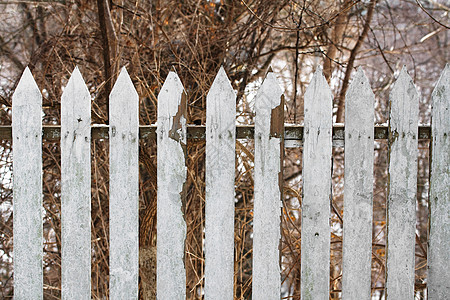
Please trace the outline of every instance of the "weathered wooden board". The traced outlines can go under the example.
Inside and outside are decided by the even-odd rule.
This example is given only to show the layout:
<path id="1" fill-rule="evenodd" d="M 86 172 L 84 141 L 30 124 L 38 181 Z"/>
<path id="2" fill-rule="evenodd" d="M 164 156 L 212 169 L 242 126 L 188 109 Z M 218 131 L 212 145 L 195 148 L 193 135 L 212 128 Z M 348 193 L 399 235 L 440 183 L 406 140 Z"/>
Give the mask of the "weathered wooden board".
<path id="1" fill-rule="evenodd" d="M 273 72 L 269 72 L 256 97 L 255 106 L 256 113 L 255 120 L 255 139 L 254 192 L 253 244 L 252 299 L 280 299 L 281 286 L 280 263 L 280 256 L 279 249 L 281 236 L 280 229 L 280 222 L 282 187 L 283 140 L 284 130 L 284 106 L 282 92 Z"/>
<path id="2" fill-rule="evenodd" d="M 61 249 L 62 299 L 91 299 L 91 187 L 91 173 L 90 152 L 91 132 L 90 128 L 91 122 L 91 101 L 89 92 L 78 68 L 75 68 L 62 96 L 61 105 L 61 162 Z"/>
<path id="3" fill-rule="evenodd" d="M 115 84 L 110 96 L 110 130 L 109 134 L 110 138 L 110 243 L 110 299 L 138 299 L 138 230 L 139 226 L 138 209 L 139 196 L 138 167 L 138 95 L 125 68 L 123 68 Z"/>
<path id="4" fill-rule="evenodd" d="M 186 145 L 186 99 L 181 81 L 175 72 L 170 72 L 158 96 L 157 143 L 157 182 L 158 186 L 157 201 L 157 299 L 177 299 L 184 300 L 186 296 L 186 275 L 184 262 L 186 230 L 186 223 L 184 218 L 185 200 L 183 191 L 186 175 L 185 149 Z"/>
<path id="5" fill-rule="evenodd" d="M 343 252 L 342 299 L 371 299 L 371 268 L 372 246 L 372 227 L 373 175 L 374 137 L 373 127 L 374 123 L 374 95 L 371 89 L 370 84 L 361 67 L 355 75 L 346 95 L 345 110 L 345 167 L 344 203 Z"/>
<path id="6" fill-rule="evenodd" d="M 330 214 L 332 158 L 332 96 L 331 91 L 320 68 L 315 73 L 311 82 L 305 93 L 304 106 L 304 112 L 305 116 L 304 125 L 303 174 L 303 185 L 301 241 L 301 295 L 303 300 L 314 299 L 328 299 L 329 295 L 330 257 Z"/>
<path id="7" fill-rule="evenodd" d="M 448 298 L 450 294 L 450 187 L 450 65 L 447 64 L 443 71 L 432 95 L 432 151 L 429 208 L 430 214 L 429 225 L 428 274 L 428 300 L 435 300 Z"/>
<path id="8" fill-rule="evenodd" d="M 387 252 L 386 275 L 386 299 L 414 299 L 415 243 L 416 211 L 418 131 L 418 95 L 415 87 L 405 67 L 403 68 L 390 94 L 389 143 L 389 169 L 387 212 Z"/>
<path id="9" fill-rule="evenodd" d="M 235 193 L 234 189 L 235 177 L 235 138 L 236 96 L 223 68 L 221 67 L 207 96 L 206 107 L 206 164 L 205 233 L 205 300 L 233 299 L 234 267 L 234 215 Z"/>
<path id="10" fill-rule="evenodd" d="M 42 181 L 42 97 L 30 71 L 27 66 L 20 80 L 12 99 L 12 126 L 13 148 L 13 212 L 14 216 L 13 223 L 14 255 L 14 299 L 43 299 L 43 272 L 42 268 L 43 252 Z"/>

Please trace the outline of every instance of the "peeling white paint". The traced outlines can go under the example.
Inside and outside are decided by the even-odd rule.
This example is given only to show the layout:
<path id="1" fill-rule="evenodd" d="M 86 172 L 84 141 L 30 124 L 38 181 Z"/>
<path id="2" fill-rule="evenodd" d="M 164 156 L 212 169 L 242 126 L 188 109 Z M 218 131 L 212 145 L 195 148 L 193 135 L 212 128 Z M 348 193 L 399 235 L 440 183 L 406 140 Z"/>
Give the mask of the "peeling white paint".
<path id="1" fill-rule="evenodd" d="M 280 299 L 281 283 L 279 246 L 281 236 L 280 229 L 281 197 L 279 177 L 281 170 L 281 137 L 271 137 L 271 116 L 272 110 L 281 104 L 282 92 L 273 72 L 269 72 L 256 97 L 255 106 L 256 113 L 255 122 L 255 162 L 254 187 L 255 191 L 254 202 L 253 235 L 253 258 L 252 299 Z"/>
<path id="2" fill-rule="evenodd" d="M 224 300 L 233 299 L 234 267 L 234 213 L 235 193 L 234 189 L 235 179 L 235 141 L 236 95 L 222 66 L 221 67 L 207 96 L 206 107 L 206 160 L 205 235 L 205 300 Z"/>
<path id="3" fill-rule="evenodd" d="M 389 96 L 391 105 L 389 124 L 390 128 L 389 151 L 389 170 L 387 213 L 387 235 L 386 280 L 386 299 L 405 300 L 414 298 L 415 246 L 416 212 L 417 174 L 418 130 L 418 95 L 415 87 L 404 66 Z"/>
<path id="4" fill-rule="evenodd" d="M 303 160 L 303 185 L 301 243 L 301 292 L 302 300 L 317 299 L 329 299 L 330 251 L 330 209 L 331 187 L 332 133 L 332 94 L 320 68 L 315 73 L 312 80 L 305 93 L 304 106 L 305 113 Z"/>
<path id="5" fill-rule="evenodd" d="M 184 262 L 186 230 L 186 225 L 182 209 L 182 193 L 184 184 L 186 180 L 186 170 L 185 154 L 183 148 L 186 144 L 186 121 L 183 110 L 182 99 L 184 90 L 180 79 L 174 72 L 170 72 L 158 96 L 157 161 L 157 182 L 158 186 L 157 201 L 157 299 L 175 299 L 184 300 L 186 296 L 186 274 Z M 178 128 L 176 133 L 178 140 L 169 134 L 174 128 Z M 181 112 L 179 120 L 174 117 Z"/>
<path id="6" fill-rule="evenodd" d="M 12 126 L 13 148 L 13 217 L 14 259 L 14 299 L 43 299 L 43 272 L 42 268 L 43 250 L 42 185 L 42 97 L 30 71 L 27 66 L 20 80 L 12 99 Z"/>
<path id="7" fill-rule="evenodd" d="M 371 299 L 371 269 L 372 247 L 372 227 L 373 175 L 374 135 L 374 96 L 367 78 L 360 67 L 352 82 L 346 95 L 345 108 L 345 171 L 343 229 L 343 250 L 342 299 Z"/>
<path id="8" fill-rule="evenodd" d="M 91 106 L 90 95 L 79 70 L 75 68 L 62 96 L 61 103 L 61 212 L 61 255 L 62 299 L 91 299 L 91 187 L 91 165 L 90 161 L 91 123 Z"/>
<path id="9" fill-rule="evenodd" d="M 138 255 L 139 251 L 138 238 L 139 221 L 138 208 L 139 201 L 138 160 L 138 143 L 139 139 L 138 130 L 138 95 L 125 68 L 123 67 L 110 96 L 110 129 L 109 133 L 110 143 L 110 219 L 110 300 L 138 299 Z"/>
<path id="10" fill-rule="evenodd" d="M 448 298 L 450 294 L 450 183 L 450 65 L 447 64 L 443 71 L 432 95 L 432 140 L 430 192 L 429 202 L 430 216 L 428 260 L 428 300 L 435 300 Z"/>

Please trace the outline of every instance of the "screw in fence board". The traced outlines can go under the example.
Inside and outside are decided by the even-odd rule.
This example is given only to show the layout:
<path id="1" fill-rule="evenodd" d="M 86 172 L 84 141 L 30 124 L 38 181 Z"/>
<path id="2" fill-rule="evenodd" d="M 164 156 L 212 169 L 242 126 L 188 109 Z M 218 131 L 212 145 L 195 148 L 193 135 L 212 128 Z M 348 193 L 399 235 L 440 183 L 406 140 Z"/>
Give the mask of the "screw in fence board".
<path id="1" fill-rule="evenodd" d="M 330 253 L 330 216 L 332 151 L 332 94 L 320 67 L 315 73 L 310 84 L 306 90 L 304 102 L 304 118 L 303 181 L 303 186 L 301 239 L 301 295 L 303 300 L 316 299 L 329 299 Z"/>
<path id="2" fill-rule="evenodd" d="M 157 183 L 158 187 L 157 202 L 157 299 L 175 299 L 184 300 L 186 296 L 186 274 L 184 261 L 186 230 L 186 223 L 184 217 L 184 186 L 186 179 L 186 163 L 185 150 L 186 144 L 186 99 L 182 83 L 176 73 L 170 72 L 158 96 L 157 145 Z"/>
<path id="3" fill-rule="evenodd" d="M 12 121 L 13 153 L 14 157 L 13 164 L 13 213 L 14 265 L 14 299 L 43 299 L 43 272 L 42 268 L 43 252 L 42 182 L 42 96 L 30 71 L 27 66 L 12 97 Z"/>
<path id="4" fill-rule="evenodd" d="M 125 68 L 122 69 L 110 95 L 110 129 L 109 133 L 110 141 L 110 246 L 110 299 L 138 299 L 138 230 L 139 226 L 138 209 L 139 196 L 138 167 L 138 95 Z"/>
<path id="5" fill-rule="evenodd" d="M 430 190 L 429 207 L 429 237 L 428 260 L 428 299 L 433 300 L 449 298 L 450 290 L 450 194 L 450 65 L 447 64 L 441 75 L 432 95 L 432 141 Z"/>
<path id="6" fill-rule="evenodd" d="M 371 89 L 370 84 L 362 69 L 359 68 L 352 82 L 346 95 L 345 108 L 345 162 L 344 207 L 343 250 L 342 299 L 371 299 L 371 268 L 372 246 L 372 223 L 373 189 L 374 121 L 374 95 Z"/>
<path id="7" fill-rule="evenodd" d="M 77 66 L 71 76 L 61 98 L 61 211 L 61 265 L 62 287 L 62 299 L 91 299 L 91 194 L 91 175 L 90 152 L 91 132 L 90 128 L 91 122 L 91 97 Z"/>
<path id="8" fill-rule="evenodd" d="M 235 193 L 234 189 L 235 181 L 235 139 L 236 95 L 222 66 L 221 67 L 207 96 L 206 107 L 206 169 L 205 179 L 206 183 L 205 212 L 205 300 L 233 299 L 234 267 L 234 215 Z"/>
<path id="9" fill-rule="evenodd" d="M 253 230 L 253 260 L 252 283 L 252 299 L 280 299 L 281 283 L 279 254 L 280 238 L 280 222 L 282 187 L 282 177 L 284 122 L 284 103 L 281 89 L 273 72 L 269 71 L 256 97 L 255 106 L 256 113 L 255 120 L 255 187 Z"/>
<path id="10" fill-rule="evenodd" d="M 403 67 L 398 78 L 395 83 L 390 94 L 389 138 L 388 143 L 389 154 L 387 214 L 387 240 L 386 285 L 386 299 L 414 299 L 415 248 L 416 208 L 417 161 L 418 143 L 418 94 L 410 76 L 409 76 L 405 67 Z"/>

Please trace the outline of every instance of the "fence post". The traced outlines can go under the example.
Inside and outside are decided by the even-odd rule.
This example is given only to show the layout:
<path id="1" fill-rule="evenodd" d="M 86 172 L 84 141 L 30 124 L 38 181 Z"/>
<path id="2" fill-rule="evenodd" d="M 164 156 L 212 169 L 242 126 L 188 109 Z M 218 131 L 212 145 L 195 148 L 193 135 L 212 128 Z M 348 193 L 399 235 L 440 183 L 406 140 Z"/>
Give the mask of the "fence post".
<path id="1" fill-rule="evenodd" d="M 13 211 L 14 267 L 14 299 L 43 299 L 43 272 L 42 268 L 43 250 L 42 185 L 42 97 L 30 71 L 27 66 L 13 95 L 12 104 L 13 168 Z"/>
<path id="2" fill-rule="evenodd" d="M 320 68 L 315 73 L 310 84 L 306 90 L 304 102 L 305 117 L 304 122 L 303 175 L 303 186 L 301 239 L 301 292 L 302 300 L 315 299 L 329 299 L 330 253 L 330 215 L 332 160 L 332 94 Z"/>
<path id="3" fill-rule="evenodd" d="M 78 67 L 76 67 L 63 93 L 61 101 L 61 249 L 62 299 L 91 299 L 91 186 L 91 175 L 90 152 L 91 132 L 90 128 L 91 122 L 91 98 Z"/>
<path id="4" fill-rule="evenodd" d="M 110 99 L 110 129 L 109 133 L 110 147 L 110 263 L 110 299 L 138 299 L 138 232 L 139 222 L 138 207 L 139 201 L 138 160 L 138 144 L 139 140 L 138 127 L 138 110 L 139 100 L 138 95 L 124 66 L 111 92 Z"/>
<path id="5" fill-rule="evenodd" d="M 186 223 L 184 217 L 185 203 L 184 186 L 186 179 L 185 149 L 186 145 L 186 121 L 185 117 L 187 105 L 183 87 L 179 78 L 174 72 L 170 72 L 158 96 L 157 145 L 157 184 L 158 188 L 157 195 L 157 299 L 177 299 L 184 300 L 186 292 L 186 274 L 184 262 L 186 230 Z"/>
<path id="6" fill-rule="evenodd" d="M 374 132 L 374 96 L 367 78 L 361 68 L 359 68 L 352 82 L 346 95 L 345 108 L 345 166 L 344 205 L 343 250 L 342 299 L 371 299 L 371 269 L 372 247 L 372 218 L 373 180 Z"/>
<path id="7" fill-rule="evenodd" d="M 388 144 L 389 160 L 388 179 L 387 223 L 386 299 L 414 299 L 415 246 L 416 212 L 417 161 L 418 141 L 418 95 L 414 85 L 404 66 L 390 94 L 389 140 Z"/>
<path id="8" fill-rule="evenodd" d="M 206 105 L 206 170 L 205 178 L 206 182 L 205 213 L 205 300 L 233 299 L 234 289 L 234 216 L 235 194 L 234 188 L 235 182 L 235 167 L 236 95 L 222 66 L 221 67 L 207 96 Z"/>
<path id="9" fill-rule="evenodd" d="M 450 290 L 450 226 L 450 175 L 449 171 L 450 165 L 450 65 L 447 64 L 441 75 L 432 95 L 432 112 L 431 169 L 429 207 L 429 237 L 428 260 L 428 299 L 431 300 L 443 299 L 447 298 Z"/>

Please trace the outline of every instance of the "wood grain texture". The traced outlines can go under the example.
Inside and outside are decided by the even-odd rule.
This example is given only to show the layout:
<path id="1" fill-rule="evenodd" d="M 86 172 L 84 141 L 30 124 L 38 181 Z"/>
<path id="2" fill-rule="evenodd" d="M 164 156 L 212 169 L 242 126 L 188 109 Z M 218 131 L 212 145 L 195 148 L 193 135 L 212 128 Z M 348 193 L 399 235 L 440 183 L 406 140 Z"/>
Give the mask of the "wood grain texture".
<path id="1" fill-rule="evenodd" d="M 90 130 L 91 118 L 91 97 L 77 66 L 73 72 L 62 96 L 61 105 L 61 162 L 61 253 L 62 299 L 91 299 L 91 187 L 91 174 L 90 151 L 91 134 Z"/>
<path id="2" fill-rule="evenodd" d="M 374 145 L 374 95 L 371 89 L 369 82 L 362 69 L 359 68 L 346 94 L 345 109 L 345 166 L 344 203 L 343 252 L 342 299 L 371 299 L 371 268 L 372 246 L 373 167 Z"/>
<path id="3" fill-rule="evenodd" d="M 186 225 L 184 217 L 184 198 L 183 191 L 187 172 L 185 159 L 186 135 L 186 100 L 182 84 L 176 73 L 170 72 L 158 96 L 157 143 L 157 182 L 158 186 L 157 203 L 157 299 L 177 299 L 184 300 L 186 296 L 186 275 L 184 262 L 186 230 Z"/>
<path id="4" fill-rule="evenodd" d="M 13 210 L 14 266 L 14 299 L 43 299 L 43 272 L 42 268 L 43 250 L 42 185 L 42 97 L 30 71 L 27 66 L 12 97 L 12 126 L 13 148 Z"/>
<path id="5" fill-rule="evenodd" d="M 432 141 L 430 190 L 429 207 L 429 237 L 428 260 L 428 300 L 435 300 L 448 298 L 450 294 L 450 183 L 450 66 L 447 64 L 441 75 L 432 95 Z"/>
<path id="6" fill-rule="evenodd" d="M 387 252 L 386 275 L 386 299 L 414 299 L 414 280 L 415 262 L 414 257 L 415 247 L 416 211 L 416 201 L 418 134 L 418 95 L 415 87 L 405 68 L 403 68 L 390 94 L 389 143 L 389 171 L 387 210 Z"/>
<path id="7" fill-rule="evenodd" d="M 332 96 L 331 91 L 320 69 L 315 72 L 312 80 L 305 93 L 304 106 L 305 120 L 303 158 L 303 185 L 301 243 L 301 295 L 303 300 L 314 299 L 328 299 L 329 295 L 330 257 L 330 217 L 332 150 Z"/>
<path id="8" fill-rule="evenodd" d="M 138 299 L 138 230 L 139 226 L 138 209 L 139 198 L 138 165 L 138 95 L 125 68 L 123 67 L 110 95 L 110 171 L 110 227 L 110 299 Z"/>
<path id="9" fill-rule="evenodd" d="M 205 233 L 205 300 L 233 299 L 234 267 L 234 216 L 235 194 L 234 188 L 235 182 L 235 141 L 236 95 L 222 66 L 221 67 L 207 96 L 206 105 L 206 162 Z"/>
<path id="10" fill-rule="evenodd" d="M 282 92 L 273 72 L 269 72 L 256 97 L 255 106 L 255 141 L 254 192 L 253 244 L 252 299 L 280 299 L 281 284 L 279 247 L 281 238 L 280 227 L 281 208 L 282 168 L 284 121 L 283 116 L 284 110 L 282 98 Z M 273 116 L 275 110 L 281 110 L 281 116 Z M 275 127 L 279 127 L 276 133 L 270 130 Z M 280 126 L 273 126 L 276 122 Z"/>

